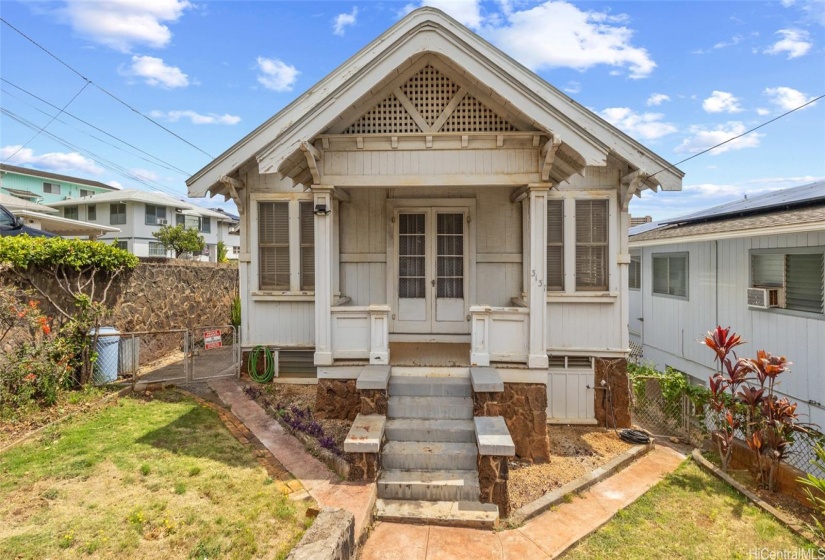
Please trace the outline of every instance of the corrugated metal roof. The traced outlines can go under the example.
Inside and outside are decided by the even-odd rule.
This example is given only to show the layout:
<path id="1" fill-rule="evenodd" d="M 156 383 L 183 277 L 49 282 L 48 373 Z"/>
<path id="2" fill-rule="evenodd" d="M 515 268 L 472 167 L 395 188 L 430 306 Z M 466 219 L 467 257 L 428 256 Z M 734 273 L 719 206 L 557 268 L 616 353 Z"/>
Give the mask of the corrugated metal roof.
<path id="1" fill-rule="evenodd" d="M 730 202 L 678 218 L 664 220 L 659 224 L 681 224 L 702 221 L 720 219 L 735 215 L 745 215 L 755 213 L 760 213 L 770 210 L 800 206 L 815 203 L 820 200 L 825 202 L 825 180 L 807 185 L 787 188 L 764 194 Z"/>

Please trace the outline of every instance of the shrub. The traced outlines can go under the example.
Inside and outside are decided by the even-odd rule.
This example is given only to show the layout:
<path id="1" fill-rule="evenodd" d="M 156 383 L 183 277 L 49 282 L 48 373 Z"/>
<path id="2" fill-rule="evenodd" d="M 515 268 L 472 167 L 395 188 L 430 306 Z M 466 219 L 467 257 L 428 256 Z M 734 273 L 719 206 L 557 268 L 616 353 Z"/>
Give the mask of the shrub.
<path id="1" fill-rule="evenodd" d="M 816 533 L 819 538 L 825 539 L 825 477 L 817 477 L 812 474 L 808 473 L 806 477 L 800 478 L 797 480 L 808 487 L 805 490 L 806 495 L 814 510 L 809 528 Z M 821 443 L 816 446 L 815 452 L 816 458 L 812 463 L 818 468 L 820 472 L 825 472 L 825 449 Z"/>

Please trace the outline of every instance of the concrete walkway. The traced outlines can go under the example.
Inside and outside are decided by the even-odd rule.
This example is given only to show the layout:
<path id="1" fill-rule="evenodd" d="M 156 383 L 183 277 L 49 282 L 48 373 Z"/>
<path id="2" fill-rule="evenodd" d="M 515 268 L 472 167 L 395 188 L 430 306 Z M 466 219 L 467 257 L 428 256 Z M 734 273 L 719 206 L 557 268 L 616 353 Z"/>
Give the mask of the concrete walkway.
<path id="1" fill-rule="evenodd" d="M 531 520 L 518 529 L 498 532 L 471 529 L 387 523 L 378 523 L 363 549 L 360 560 L 443 560 L 459 559 L 482 560 L 541 559 L 555 558 L 606 523 L 620 510 L 632 503 L 679 465 L 686 457 L 670 448 L 660 446 L 615 475 L 595 485 L 579 497 Z"/>
<path id="2" fill-rule="evenodd" d="M 233 378 L 210 380 L 209 385 L 219 397 L 286 469 L 296 477 L 307 491 L 321 507 L 340 507 L 353 513 L 355 517 L 355 533 L 357 541 L 369 522 L 376 497 L 376 484 L 342 482 L 322 463 L 306 451 L 301 443 L 289 434 L 256 403 L 243 394 L 242 386 Z"/>

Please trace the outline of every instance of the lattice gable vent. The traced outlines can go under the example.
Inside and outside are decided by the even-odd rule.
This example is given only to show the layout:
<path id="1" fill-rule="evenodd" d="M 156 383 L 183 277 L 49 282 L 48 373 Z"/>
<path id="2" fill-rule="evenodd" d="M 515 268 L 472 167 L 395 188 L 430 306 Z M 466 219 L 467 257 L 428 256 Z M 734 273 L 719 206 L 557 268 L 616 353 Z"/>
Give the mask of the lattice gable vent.
<path id="1" fill-rule="evenodd" d="M 438 132 L 503 132 L 518 130 L 513 125 L 472 95 L 463 91 L 455 82 L 428 64 L 401 86 L 344 130 L 344 134 L 380 134 Z M 433 127 L 455 99 L 458 103 L 453 102 L 454 109 L 437 129 Z M 417 115 L 411 115 L 407 108 L 412 109 Z M 426 122 L 426 130 L 421 129 Z"/>

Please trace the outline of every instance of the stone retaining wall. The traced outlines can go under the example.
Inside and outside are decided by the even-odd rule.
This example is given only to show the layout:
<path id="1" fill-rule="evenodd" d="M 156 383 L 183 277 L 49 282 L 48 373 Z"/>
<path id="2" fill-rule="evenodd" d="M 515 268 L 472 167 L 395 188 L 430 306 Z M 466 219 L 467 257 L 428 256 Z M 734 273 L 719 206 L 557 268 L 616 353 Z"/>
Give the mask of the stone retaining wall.
<path id="1" fill-rule="evenodd" d="M 606 358 L 595 358 L 595 415 L 599 426 L 613 428 L 614 415 L 615 417 L 616 428 L 631 428 L 631 423 L 630 405 L 631 399 L 629 378 L 627 372 L 627 360 L 623 358 L 610 359 Z M 612 400 L 613 414 L 611 415 L 610 408 L 607 399 L 607 391 L 602 388 L 602 379 L 609 383 Z"/>
<path id="2" fill-rule="evenodd" d="M 503 416 L 515 445 L 516 456 L 520 459 L 538 463 L 549 462 L 549 447 L 547 437 L 547 390 L 546 385 L 537 383 L 505 383 L 503 393 L 474 393 L 474 416 Z"/>
<path id="3" fill-rule="evenodd" d="M 321 419 L 336 419 L 354 421 L 362 406 L 361 398 L 356 388 L 356 379 L 319 379 L 317 385 L 315 417 Z"/>
<path id="4" fill-rule="evenodd" d="M 360 396 L 360 414 L 365 415 L 382 415 L 386 416 L 388 413 L 388 391 L 385 389 L 381 390 L 364 389 L 359 390 Z"/>
<path id="5" fill-rule="evenodd" d="M 357 482 L 361 481 L 372 482 L 376 481 L 380 468 L 380 453 L 348 453 L 347 455 L 350 463 L 349 468 L 348 480 Z"/>
<path id="6" fill-rule="evenodd" d="M 323 508 L 320 512 L 311 526 L 288 556 L 286 560 L 349 560 L 355 557 L 356 549 L 355 542 L 354 517 L 352 513 L 339 508 Z"/>
<path id="7" fill-rule="evenodd" d="M 483 456 L 479 455 L 477 460 L 480 492 L 480 502 L 494 504 L 498 506 L 500 517 L 505 518 L 510 515 L 510 505 L 508 485 L 509 474 L 508 457 L 498 456 Z"/>

